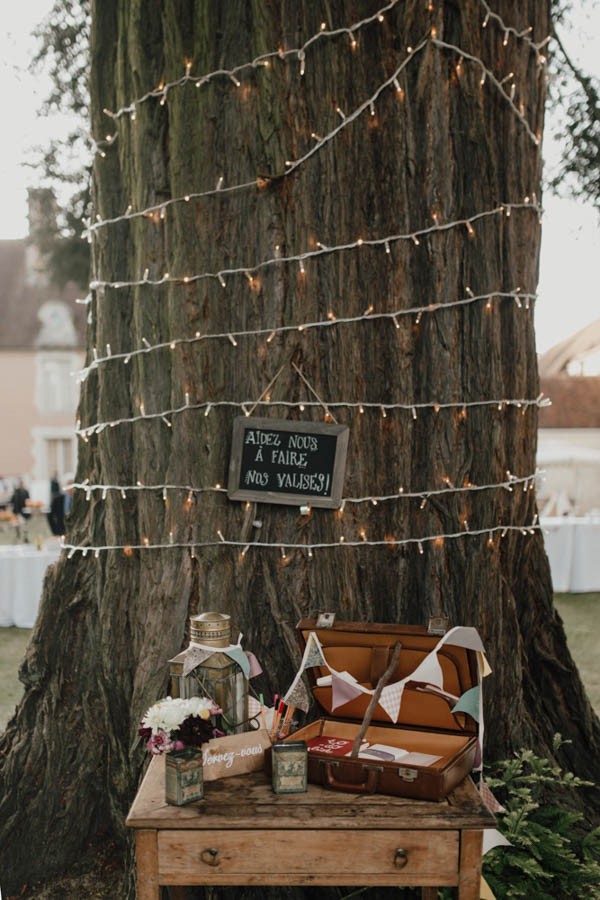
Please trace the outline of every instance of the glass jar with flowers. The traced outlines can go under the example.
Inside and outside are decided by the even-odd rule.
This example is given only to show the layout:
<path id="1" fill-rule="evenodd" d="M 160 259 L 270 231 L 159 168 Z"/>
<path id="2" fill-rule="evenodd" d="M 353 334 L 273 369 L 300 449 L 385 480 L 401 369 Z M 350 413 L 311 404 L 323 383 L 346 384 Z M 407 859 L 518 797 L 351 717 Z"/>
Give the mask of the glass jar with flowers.
<path id="1" fill-rule="evenodd" d="M 203 798 L 202 752 L 201 746 L 212 738 L 225 734 L 217 727 L 217 718 L 222 711 L 207 697 L 174 698 L 168 697 L 158 701 L 148 709 L 142 720 L 139 732 L 153 755 L 165 754 L 165 802 L 175 805 L 183 805 Z"/>

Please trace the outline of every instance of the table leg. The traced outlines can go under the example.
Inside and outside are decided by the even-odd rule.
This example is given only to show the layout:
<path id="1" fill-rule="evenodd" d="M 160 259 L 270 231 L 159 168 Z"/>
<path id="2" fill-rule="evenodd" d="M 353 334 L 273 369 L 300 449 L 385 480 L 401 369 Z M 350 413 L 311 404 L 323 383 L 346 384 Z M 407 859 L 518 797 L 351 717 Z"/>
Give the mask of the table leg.
<path id="1" fill-rule="evenodd" d="M 483 832 L 474 830 L 461 830 L 461 836 L 459 874 L 458 895 L 459 900 L 480 900 L 481 871 L 482 857 L 482 842 Z"/>
<path id="2" fill-rule="evenodd" d="M 135 833 L 136 853 L 136 878 L 137 900 L 160 900 L 160 887 L 158 881 L 157 829 L 137 829 Z"/>
<path id="3" fill-rule="evenodd" d="M 434 887 L 421 887 L 421 900 L 437 900 L 438 896 L 438 888 Z"/>

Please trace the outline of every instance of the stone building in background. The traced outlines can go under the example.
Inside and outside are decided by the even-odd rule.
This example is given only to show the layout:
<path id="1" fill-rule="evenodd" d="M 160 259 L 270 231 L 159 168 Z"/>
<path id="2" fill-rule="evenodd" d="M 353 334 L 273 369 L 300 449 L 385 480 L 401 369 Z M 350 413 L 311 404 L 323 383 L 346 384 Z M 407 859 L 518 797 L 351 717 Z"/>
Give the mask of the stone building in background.
<path id="1" fill-rule="evenodd" d="M 74 472 L 76 465 L 75 419 L 78 396 L 78 384 L 71 374 L 82 367 L 86 311 L 84 306 L 74 303 L 81 291 L 72 283 L 60 290 L 51 285 L 44 268 L 44 258 L 34 237 L 40 231 L 40 216 L 48 214 L 48 206 L 53 203 L 52 194 L 45 190 L 29 191 L 29 238 L 0 241 L 0 412 L 3 436 L 0 442 L 0 475 L 10 483 L 20 476 L 24 478 L 33 498 L 47 502 L 50 478 L 56 474 L 62 483 L 66 474 Z"/>

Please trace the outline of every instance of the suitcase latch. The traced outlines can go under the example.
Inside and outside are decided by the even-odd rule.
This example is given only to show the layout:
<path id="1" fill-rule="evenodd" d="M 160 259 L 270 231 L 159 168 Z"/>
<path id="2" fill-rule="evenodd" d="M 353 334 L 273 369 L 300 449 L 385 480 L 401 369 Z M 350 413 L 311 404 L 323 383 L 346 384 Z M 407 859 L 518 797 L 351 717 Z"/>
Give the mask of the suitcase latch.
<path id="1" fill-rule="evenodd" d="M 320 612 L 317 617 L 316 626 L 318 628 L 332 628 L 335 622 L 336 612 Z"/>
<path id="2" fill-rule="evenodd" d="M 404 767 L 400 767 L 398 770 L 398 775 L 400 779 L 407 782 L 411 782 L 415 781 L 418 777 L 418 770 L 411 768 Z"/>
<path id="3" fill-rule="evenodd" d="M 444 635 L 448 631 L 449 621 L 449 617 L 442 615 L 434 615 L 429 617 L 427 629 L 429 635 Z"/>

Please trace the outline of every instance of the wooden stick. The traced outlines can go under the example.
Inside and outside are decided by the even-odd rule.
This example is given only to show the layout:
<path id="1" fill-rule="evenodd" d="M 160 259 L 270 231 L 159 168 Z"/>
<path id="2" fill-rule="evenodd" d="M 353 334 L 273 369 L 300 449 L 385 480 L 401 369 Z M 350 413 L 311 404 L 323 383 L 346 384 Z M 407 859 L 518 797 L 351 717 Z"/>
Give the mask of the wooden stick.
<path id="1" fill-rule="evenodd" d="M 366 711 L 359 731 L 356 737 L 350 754 L 350 758 L 356 758 L 363 740 L 380 697 L 382 690 L 388 682 L 397 667 L 400 655 L 401 647 L 401 643 L 397 642 L 394 647 L 392 655 L 388 666 L 379 681 L 369 703 Z"/>

